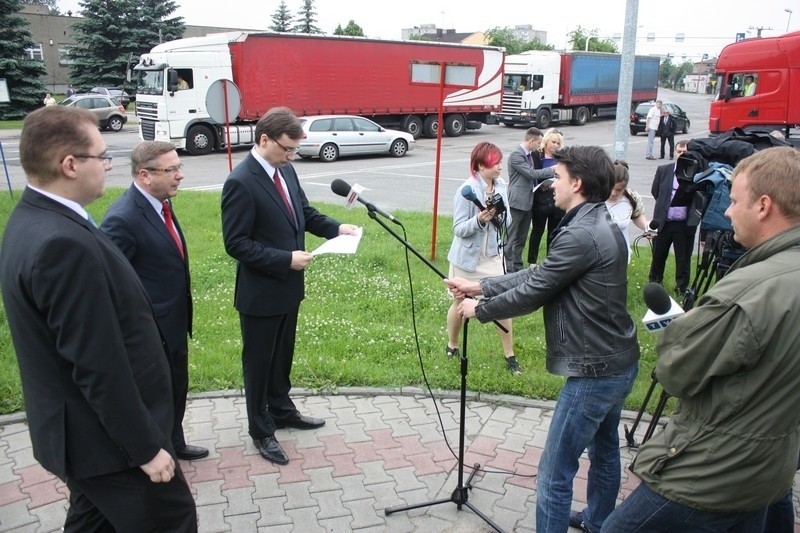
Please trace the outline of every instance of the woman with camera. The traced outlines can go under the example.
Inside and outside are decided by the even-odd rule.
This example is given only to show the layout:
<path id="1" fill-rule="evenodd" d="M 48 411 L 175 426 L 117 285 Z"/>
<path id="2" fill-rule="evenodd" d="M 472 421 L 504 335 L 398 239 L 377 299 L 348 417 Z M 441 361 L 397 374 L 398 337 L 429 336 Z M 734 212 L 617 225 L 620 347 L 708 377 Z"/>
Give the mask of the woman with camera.
<path id="1" fill-rule="evenodd" d="M 508 200 L 507 184 L 500 176 L 502 168 L 502 151 L 492 143 L 482 142 L 476 145 L 471 154 L 470 161 L 471 175 L 457 191 L 454 198 L 453 217 L 453 241 L 448 255 L 449 267 L 449 278 L 458 277 L 476 281 L 485 277 L 504 274 L 503 247 L 507 228 L 510 223 L 510 215 L 507 210 Z M 447 314 L 447 324 L 448 342 L 445 350 L 448 357 L 458 357 L 462 322 L 457 310 L 462 300 L 454 297 Z M 514 355 L 511 319 L 498 321 L 507 331 L 498 328 L 508 370 L 513 374 L 520 374 L 522 370 Z"/>

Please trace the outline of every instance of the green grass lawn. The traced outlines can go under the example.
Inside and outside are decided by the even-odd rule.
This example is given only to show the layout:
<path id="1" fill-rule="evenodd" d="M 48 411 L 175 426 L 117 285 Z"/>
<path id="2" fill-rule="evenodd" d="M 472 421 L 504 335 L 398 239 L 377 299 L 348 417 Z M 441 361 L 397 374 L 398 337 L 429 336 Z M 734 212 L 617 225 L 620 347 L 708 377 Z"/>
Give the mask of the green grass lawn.
<path id="1" fill-rule="evenodd" d="M 306 298 L 301 307 L 292 385 L 332 393 L 340 386 L 372 386 L 377 387 L 424 386 L 420 362 L 433 389 L 459 389 L 460 370 L 458 361 L 445 358 L 446 333 L 445 318 L 450 302 L 440 277 L 415 256 L 405 253 L 405 248 L 359 208 L 348 210 L 335 203 L 315 205 L 323 212 L 339 220 L 364 226 L 364 234 L 357 255 L 319 255 L 306 272 Z M 194 335 L 190 343 L 190 390 L 207 391 L 242 387 L 240 352 L 241 346 L 238 316 L 233 307 L 234 262 L 224 251 L 221 235 L 219 193 L 181 192 L 173 202 L 184 229 L 190 253 L 194 304 Z M 555 399 L 565 378 L 549 375 L 545 369 L 545 338 L 541 312 L 513 320 L 515 352 L 525 372 L 517 377 L 507 372 L 495 325 L 469 321 L 469 390 L 491 393 L 501 393 L 541 399 Z M 0 310 L 0 414 L 23 409 L 18 369 L 4 310 Z M 629 268 L 628 308 L 638 325 L 646 310 L 641 295 L 650 264 L 650 251 L 642 248 L 641 258 L 634 256 Z M 629 409 L 638 409 L 648 388 L 655 359 L 653 335 L 639 327 L 642 360 L 636 385 L 625 406 Z M 430 258 L 431 214 L 417 212 L 395 212 L 407 229 L 409 243 L 426 257 Z M 451 239 L 451 218 L 440 216 L 435 265 L 442 273 L 448 270 L 446 258 Z M 110 203 L 122 193 L 122 189 L 113 189 L 87 208 L 99 222 Z M 19 194 L 12 199 L 6 194 L 0 198 L 0 229 L 4 229 L 6 221 Z M 322 240 L 308 235 L 307 250 L 314 250 Z M 671 259 L 664 279 L 673 279 Z"/>

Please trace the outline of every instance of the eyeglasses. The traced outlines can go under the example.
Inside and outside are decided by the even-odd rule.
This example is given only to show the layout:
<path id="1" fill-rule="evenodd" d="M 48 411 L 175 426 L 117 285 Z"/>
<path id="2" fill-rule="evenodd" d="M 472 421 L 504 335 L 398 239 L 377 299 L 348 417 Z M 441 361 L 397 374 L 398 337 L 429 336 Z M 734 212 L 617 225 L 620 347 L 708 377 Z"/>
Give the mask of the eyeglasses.
<path id="1" fill-rule="evenodd" d="M 290 154 L 294 154 L 298 152 L 299 150 L 299 146 L 295 147 L 287 147 L 283 145 L 278 141 L 275 139 L 270 139 L 274 142 L 281 148 L 282 148 L 287 155 Z"/>
<path id="2" fill-rule="evenodd" d="M 103 161 L 104 165 L 111 166 L 112 162 L 113 156 L 107 155 L 100 155 L 78 154 L 72 154 L 73 157 L 78 158 L 99 159 Z"/>
<path id="3" fill-rule="evenodd" d="M 161 172 L 167 174 L 176 174 L 183 169 L 183 164 L 178 165 L 165 168 L 154 168 L 146 167 L 145 170 L 152 172 Z"/>

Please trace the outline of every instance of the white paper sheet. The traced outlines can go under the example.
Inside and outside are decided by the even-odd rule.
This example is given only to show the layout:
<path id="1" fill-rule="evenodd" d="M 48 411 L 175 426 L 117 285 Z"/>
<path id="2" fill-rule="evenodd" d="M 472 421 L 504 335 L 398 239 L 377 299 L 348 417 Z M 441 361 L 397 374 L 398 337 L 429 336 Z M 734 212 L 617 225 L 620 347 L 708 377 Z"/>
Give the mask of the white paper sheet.
<path id="1" fill-rule="evenodd" d="M 327 240 L 324 242 L 316 249 L 312 251 L 312 255 L 319 255 L 331 253 L 334 254 L 352 254 L 356 253 L 363 232 L 363 228 L 358 228 L 358 231 L 356 235 L 340 235 L 332 239 Z"/>

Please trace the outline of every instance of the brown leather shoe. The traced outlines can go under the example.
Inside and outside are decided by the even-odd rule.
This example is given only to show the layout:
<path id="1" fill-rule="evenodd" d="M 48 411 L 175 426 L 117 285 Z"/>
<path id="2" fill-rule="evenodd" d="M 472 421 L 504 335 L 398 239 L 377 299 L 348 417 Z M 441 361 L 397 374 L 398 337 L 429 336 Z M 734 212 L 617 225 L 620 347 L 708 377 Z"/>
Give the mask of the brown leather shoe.
<path id="1" fill-rule="evenodd" d="M 283 449 L 273 435 L 262 439 L 252 439 L 261 456 L 271 462 L 281 465 L 285 465 L 289 463 L 288 457 Z"/>

